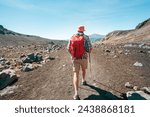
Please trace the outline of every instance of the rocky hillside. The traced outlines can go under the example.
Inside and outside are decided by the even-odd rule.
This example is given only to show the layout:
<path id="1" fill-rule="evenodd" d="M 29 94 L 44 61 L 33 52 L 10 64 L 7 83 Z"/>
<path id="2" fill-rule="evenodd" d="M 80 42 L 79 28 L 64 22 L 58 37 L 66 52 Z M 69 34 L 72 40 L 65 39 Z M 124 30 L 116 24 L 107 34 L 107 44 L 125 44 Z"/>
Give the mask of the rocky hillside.
<path id="1" fill-rule="evenodd" d="M 150 44 L 150 19 L 148 19 L 143 22 L 138 24 L 135 29 L 129 30 L 120 30 L 114 31 L 106 35 L 104 39 L 103 43 L 118 44 L 125 43 L 145 43 Z"/>
<path id="2" fill-rule="evenodd" d="M 22 34 L 9 30 L 5 28 L 1 25 L 0 26 L 0 46 L 12 46 L 25 45 L 29 45 L 33 44 L 31 45 L 38 44 L 47 44 L 51 42 L 52 41 L 56 43 L 64 43 L 64 41 L 52 40 L 44 38 L 38 36 L 28 35 Z"/>

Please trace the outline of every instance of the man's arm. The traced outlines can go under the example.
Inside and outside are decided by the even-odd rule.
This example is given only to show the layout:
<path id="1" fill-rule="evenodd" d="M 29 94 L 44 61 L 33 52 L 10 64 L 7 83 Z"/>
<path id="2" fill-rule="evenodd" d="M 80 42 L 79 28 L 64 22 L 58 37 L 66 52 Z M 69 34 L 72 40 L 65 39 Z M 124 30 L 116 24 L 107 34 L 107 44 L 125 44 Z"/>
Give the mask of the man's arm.
<path id="1" fill-rule="evenodd" d="M 70 53 L 70 41 L 69 39 L 67 46 L 67 49 Z"/>
<path id="2" fill-rule="evenodd" d="M 89 53 L 90 52 L 92 51 L 92 45 L 89 37 L 87 36 L 85 36 L 85 47 Z"/>

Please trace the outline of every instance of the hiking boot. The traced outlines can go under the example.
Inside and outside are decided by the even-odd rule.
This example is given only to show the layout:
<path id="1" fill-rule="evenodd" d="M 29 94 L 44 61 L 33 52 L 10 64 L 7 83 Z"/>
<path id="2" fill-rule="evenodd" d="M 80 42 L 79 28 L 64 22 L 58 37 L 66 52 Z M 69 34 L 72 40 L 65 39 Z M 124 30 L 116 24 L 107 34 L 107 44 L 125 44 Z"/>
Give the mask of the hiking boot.
<path id="1" fill-rule="evenodd" d="M 79 95 L 76 95 L 72 98 L 75 100 L 80 100 L 80 99 Z"/>
<path id="2" fill-rule="evenodd" d="M 84 81 L 80 84 L 85 85 L 87 85 L 87 83 L 88 82 Z"/>

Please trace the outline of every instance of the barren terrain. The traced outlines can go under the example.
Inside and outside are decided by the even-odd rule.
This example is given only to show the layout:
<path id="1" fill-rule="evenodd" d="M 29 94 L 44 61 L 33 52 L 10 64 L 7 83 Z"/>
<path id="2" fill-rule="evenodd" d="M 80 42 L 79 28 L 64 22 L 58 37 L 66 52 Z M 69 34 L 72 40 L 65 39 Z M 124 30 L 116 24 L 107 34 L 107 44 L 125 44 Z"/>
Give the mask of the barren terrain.
<path id="1" fill-rule="evenodd" d="M 81 99 L 120 99 L 119 93 L 99 84 L 102 83 L 122 93 L 132 90 L 125 87 L 125 82 L 129 82 L 134 85 L 139 87 L 148 87 L 150 83 L 150 75 L 149 71 L 150 67 L 150 49 L 135 48 L 129 47 L 125 47 L 122 45 L 118 46 L 102 45 L 95 45 L 93 51 L 91 55 L 92 67 L 91 65 L 92 71 L 92 76 L 88 67 L 86 79 L 89 85 L 85 86 L 80 85 L 80 89 L 79 94 L 80 92 Z M 56 59 L 50 61 L 38 68 L 34 70 L 29 72 L 25 72 L 17 71 L 17 73 L 20 76 L 18 81 L 14 85 L 18 86 L 18 88 L 14 90 L 14 93 L 5 95 L 0 98 L 3 99 L 42 99 L 50 100 L 48 99 L 65 100 L 72 99 L 73 94 L 72 77 L 72 66 L 70 56 L 65 47 L 62 49 L 48 53 L 43 53 L 43 57 L 46 54 Z M 137 67 L 133 65 L 136 61 L 138 61 L 143 64 L 143 67 Z M 29 51 L 28 47 L 23 49 L 25 51 Z M 16 57 L 16 53 L 11 56 Z"/>

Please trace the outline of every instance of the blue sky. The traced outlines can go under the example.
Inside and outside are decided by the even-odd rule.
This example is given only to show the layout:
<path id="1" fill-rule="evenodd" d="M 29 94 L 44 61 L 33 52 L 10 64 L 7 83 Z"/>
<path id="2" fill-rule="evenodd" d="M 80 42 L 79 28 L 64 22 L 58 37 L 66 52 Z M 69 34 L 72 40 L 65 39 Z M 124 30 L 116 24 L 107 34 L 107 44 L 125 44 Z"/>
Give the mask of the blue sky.
<path id="1" fill-rule="evenodd" d="M 77 27 L 80 25 L 85 25 L 86 29 L 86 34 L 98 33 L 104 35 L 114 30 L 122 30 L 135 28 L 136 25 L 142 21 L 146 20 L 146 19 L 150 18 L 150 0 L 0 0 L 0 24 L 7 28 L 20 33 L 35 35 L 52 39 L 66 39 L 70 38 L 72 34 L 76 33 Z"/>

